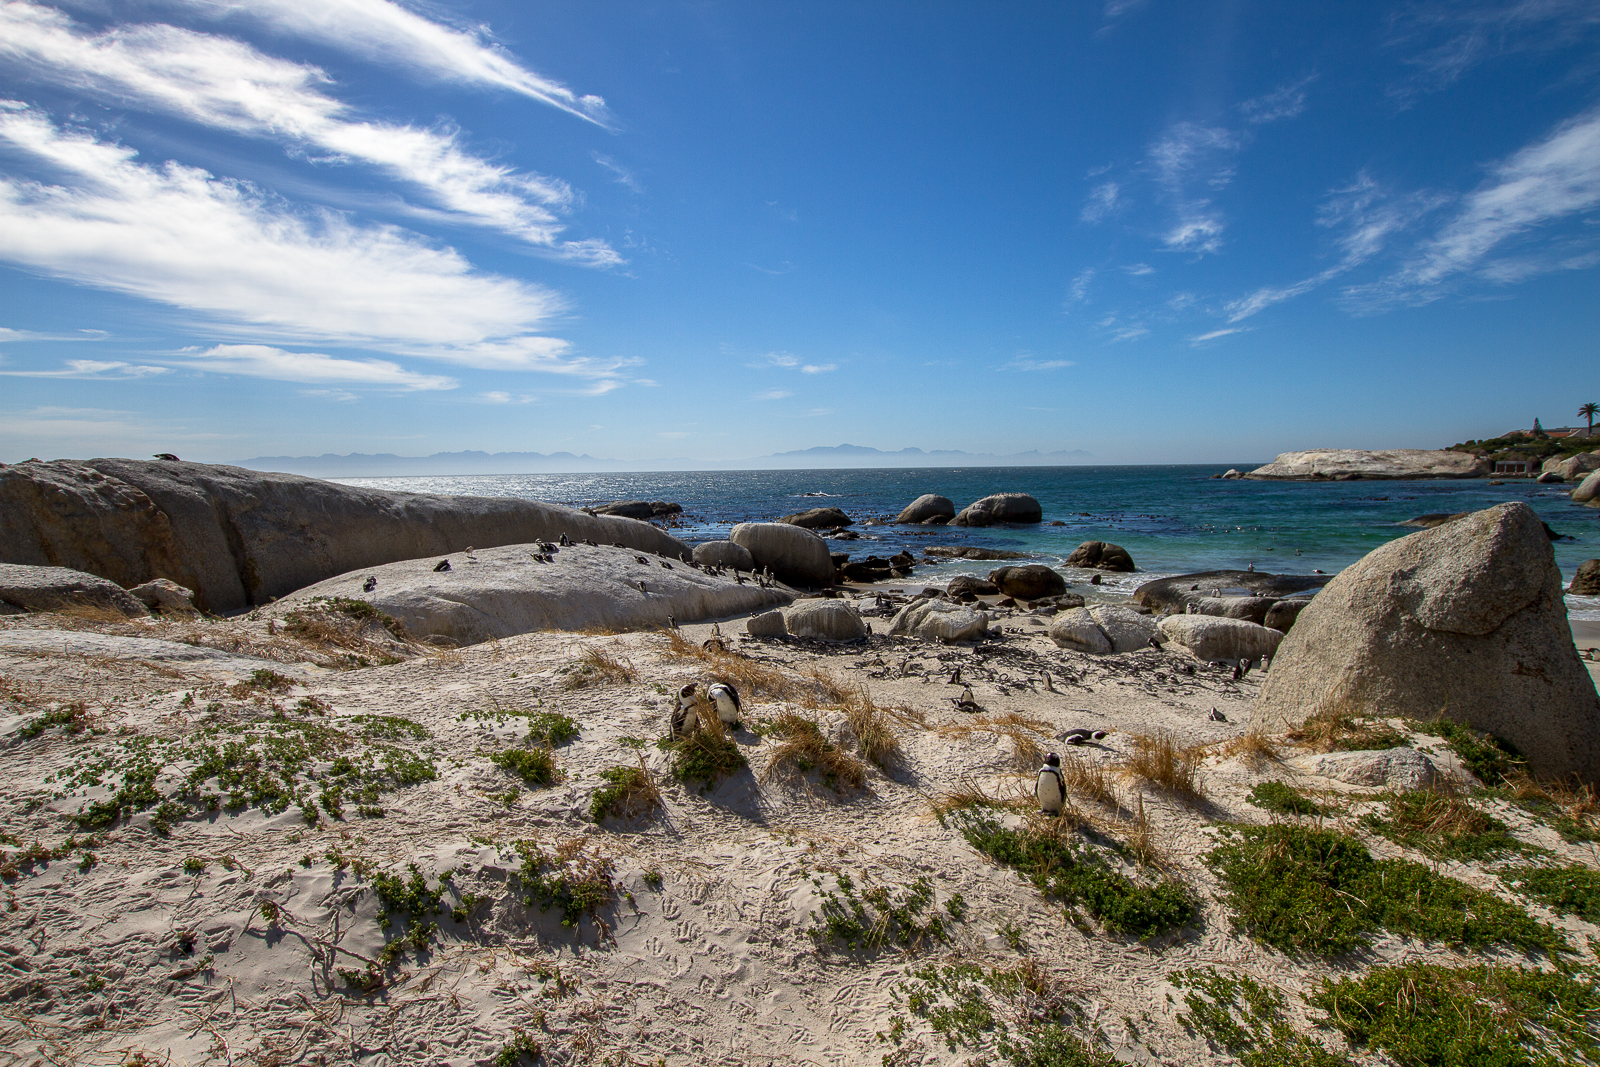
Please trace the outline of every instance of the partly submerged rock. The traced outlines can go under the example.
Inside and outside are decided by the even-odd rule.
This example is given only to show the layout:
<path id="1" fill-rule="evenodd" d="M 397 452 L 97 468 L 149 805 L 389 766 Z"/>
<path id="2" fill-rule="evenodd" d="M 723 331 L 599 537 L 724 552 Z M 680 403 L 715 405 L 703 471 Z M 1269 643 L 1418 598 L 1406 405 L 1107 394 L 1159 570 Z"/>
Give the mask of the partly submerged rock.
<path id="1" fill-rule="evenodd" d="M 1584 477 L 1583 481 L 1571 492 L 1570 497 L 1574 502 L 1582 503 L 1592 506 L 1600 507 L 1600 470 L 1596 470 Z"/>
<path id="2" fill-rule="evenodd" d="M 820 507 L 786 515 L 776 521 L 809 529 L 823 529 L 852 526 L 854 521 L 840 509 L 836 507 Z"/>
<path id="3" fill-rule="evenodd" d="M 1600 451 L 1592 451 L 1564 457 L 1552 457 L 1544 462 L 1541 469 L 1542 473 L 1554 473 L 1567 482 L 1581 480 L 1588 472 L 1600 470 Z"/>
<path id="4" fill-rule="evenodd" d="M 1275 461 L 1244 474 L 1247 479 L 1274 480 L 1335 480 L 1473 478 L 1487 475 L 1491 469 L 1490 461 L 1470 453 L 1444 450 L 1396 449 L 1370 451 L 1346 449 L 1313 449 L 1280 454 Z"/>
<path id="5" fill-rule="evenodd" d="M 126 616 L 140 616 L 148 614 L 144 604 L 126 590 L 110 581 L 82 571 L 52 566 L 30 566 L 0 563 L 0 602 L 22 611 L 41 612 L 76 606 L 110 609 Z"/>
<path id="6" fill-rule="evenodd" d="M 1535 775 L 1600 781 L 1600 698 L 1574 647 L 1552 549 L 1539 518 L 1528 505 L 1515 501 L 1383 545 L 1337 576 L 1300 615 L 1275 657 L 1252 714 L 1255 726 L 1272 732 L 1335 709 L 1422 719 L 1443 717 L 1502 737 L 1524 753 Z"/>
<path id="7" fill-rule="evenodd" d="M 633 550 L 580 544 L 558 549 L 551 563 L 537 562 L 538 545 L 514 545 L 450 555 L 451 569 L 439 572 L 435 556 L 351 572 L 307 587 L 265 610 L 278 618 L 317 598 L 342 597 L 363 600 L 400 621 L 413 638 L 438 638 L 462 646 L 539 630 L 639 630 L 740 615 L 790 601 L 790 592 L 703 573 L 679 561 L 641 554 Z M 378 579 L 373 591 L 363 589 L 368 576 Z"/>
<path id="8" fill-rule="evenodd" d="M 1279 575 L 1252 571 L 1223 570 L 1185 574 L 1147 582 L 1136 589 L 1133 595 L 1134 602 L 1158 612 L 1185 612 L 1190 602 L 1201 597 L 1246 596 L 1284 597 L 1320 588 L 1331 579 L 1325 575 Z"/>
<path id="9" fill-rule="evenodd" d="M 1233 663 L 1245 660 L 1257 662 L 1266 657 L 1273 657 L 1284 637 L 1279 631 L 1245 620 L 1190 614 L 1164 616 L 1159 623 L 1159 628 L 1166 639 L 1182 647 L 1196 658 L 1205 662 L 1219 661 Z"/>
<path id="10" fill-rule="evenodd" d="M 1299 770 L 1349 784 L 1405 790 L 1421 789 L 1432 785 L 1441 778 L 1439 770 L 1429 757 L 1413 748 L 1401 746 L 1385 750 L 1366 750 L 1323 753 L 1296 757 L 1289 762 Z"/>
<path id="11" fill-rule="evenodd" d="M 1600 559 L 1590 559 L 1584 561 L 1580 564 L 1568 589 L 1569 593 L 1591 596 L 1600 596 Z"/>
<path id="12" fill-rule="evenodd" d="M 1116 572 L 1133 572 L 1137 569 L 1129 553 L 1122 546 L 1100 541 L 1089 541 L 1083 543 L 1066 558 L 1065 565 Z"/>
<path id="13" fill-rule="evenodd" d="M 987 615 L 944 599 L 917 599 L 900 610 L 891 623 L 890 634 L 928 640 L 941 640 L 949 642 L 975 642 L 983 639 L 987 631 L 989 619 Z"/>
<path id="14" fill-rule="evenodd" d="M 927 546 L 922 550 L 926 556 L 980 560 L 1007 560 L 1028 558 L 1028 553 L 1009 550 L 992 549 L 973 546 Z"/>
<path id="15" fill-rule="evenodd" d="M 1042 520 L 1042 509 L 1036 498 L 1024 493 L 998 493 L 982 498 L 963 509 L 951 520 L 951 525 L 981 527 L 1001 523 L 1036 524 Z"/>
<path id="16" fill-rule="evenodd" d="M 682 506 L 674 502 L 632 500 L 634 501 L 616 501 L 586 509 L 597 515 L 617 516 L 640 520 L 668 517 L 682 513 Z"/>
<path id="17" fill-rule="evenodd" d="M 770 568 L 780 580 L 799 587 L 818 588 L 833 585 L 835 570 L 827 542 L 810 530 L 783 523 L 741 523 L 733 527 L 729 536 L 731 541 L 749 551 L 757 569 Z"/>
<path id="18" fill-rule="evenodd" d="M 834 641 L 851 641 L 867 637 L 865 623 L 850 604 L 842 600 L 827 598 L 797 600 L 783 614 L 788 635 L 799 637 L 808 637 Z"/>
<path id="19" fill-rule="evenodd" d="M 920 496 L 901 511 L 894 521 L 900 524 L 924 524 L 934 520 L 946 523 L 956 515 L 956 510 L 952 501 L 945 497 L 931 493 Z"/>

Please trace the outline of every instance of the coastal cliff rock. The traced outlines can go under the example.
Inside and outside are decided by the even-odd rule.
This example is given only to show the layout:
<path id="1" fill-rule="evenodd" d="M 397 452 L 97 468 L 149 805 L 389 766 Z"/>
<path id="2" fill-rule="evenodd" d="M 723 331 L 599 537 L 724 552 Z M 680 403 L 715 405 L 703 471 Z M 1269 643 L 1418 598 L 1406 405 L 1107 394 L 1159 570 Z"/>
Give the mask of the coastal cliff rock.
<path id="1" fill-rule="evenodd" d="M 1091 568 L 1115 572 L 1134 572 L 1136 567 L 1129 553 L 1122 546 L 1100 541 L 1084 542 L 1066 558 L 1064 565 L 1087 568 Z"/>
<path id="2" fill-rule="evenodd" d="M 1244 474 L 1247 479 L 1272 480 L 1308 480 L 1417 479 L 1473 478 L 1486 476 L 1491 470 L 1491 462 L 1469 453 L 1443 450 L 1397 449 L 1368 451 L 1348 449 L 1314 449 L 1281 454 L 1271 463 Z"/>
<path id="3" fill-rule="evenodd" d="M 905 507 L 894 520 L 897 524 L 933 524 L 946 523 L 957 514 L 952 500 L 936 494 L 924 494 Z"/>
<path id="4" fill-rule="evenodd" d="M 780 523 L 743 523 L 733 526 L 728 539 L 749 551 L 757 568 L 769 568 L 782 580 L 792 585 L 813 588 L 833 585 L 835 570 L 827 542 L 814 533 L 801 527 Z"/>
<path id="5" fill-rule="evenodd" d="M 640 564 L 637 550 L 580 544 L 559 548 L 550 564 L 536 561 L 537 544 L 521 544 L 449 554 L 450 570 L 436 571 L 440 558 L 432 556 L 352 571 L 302 589 L 264 609 L 269 616 L 280 618 L 318 598 L 346 598 L 365 601 L 401 622 L 411 637 L 440 639 L 464 646 L 541 630 L 639 630 L 731 616 L 789 603 L 791 593 L 712 576 L 675 561 L 666 569 L 660 556 L 648 556 Z M 377 581 L 371 590 L 365 589 L 369 578 Z"/>
<path id="6" fill-rule="evenodd" d="M 1042 509 L 1038 501 L 1030 495 L 1021 493 L 998 493 L 982 498 L 963 509 L 951 520 L 951 525 L 961 526 L 982 527 L 1000 523 L 1035 524 L 1042 521 Z"/>
<path id="7" fill-rule="evenodd" d="M 710 541 L 695 546 L 692 554 L 694 561 L 704 566 L 717 566 L 746 572 L 755 570 L 754 560 L 749 551 L 742 546 L 729 541 Z"/>
<path id="8" fill-rule="evenodd" d="M 901 609 L 891 623 L 890 634 L 931 641 L 940 640 L 948 642 L 975 642 L 983 639 L 987 631 L 989 619 L 986 614 L 946 600 L 938 599 L 918 599 Z"/>
<path id="9" fill-rule="evenodd" d="M 1253 726 L 1274 732 L 1333 708 L 1430 720 L 1438 715 L 1503 738 L 1520 749 L 1539 776 L 1600 781 L 1600 697 L 1577 655 L 1566 620 L 1560 574 L 1541 521 L 1528 505 L 1518 502 L 1497 506 L 1381 546 L 1336 577 L 1302 613 L 1277 653 L 1252 713 Z"/>
<path id="10" fill-rule="evenodd" d="M 110 609 L 128 616 L 148 615 L 145 604 L 117 584 L 89 573 L 62 567 L 17 565 L 0 563 L 0 612 L 6 605 L 18 611 L 40 612 L 78 605 Z"/>
<path id="11" fill-rule="evenodd" d="M 820 507 L 780 517 L 778 522 L 810 529 L 828 529 L 853 525 L 853 520 L 837 507 Z"/>
<path id="12" fill-rule="evenodd" d="M 646 523 L 518 499 L 395 493 L 345 486 L 306 477 L 187 462 L 100 459 L 17 464 L 0 469 L 0 560 L 22 564 L 72 567 L 129 587 L 163 577 L 195 591 L 195 604 L 208 611 L 224 612 L 261 604 L 346 571 L 455 551 L 568 537 L 622 545 L 679 559 L 689 557 L 688 546 Z"/>

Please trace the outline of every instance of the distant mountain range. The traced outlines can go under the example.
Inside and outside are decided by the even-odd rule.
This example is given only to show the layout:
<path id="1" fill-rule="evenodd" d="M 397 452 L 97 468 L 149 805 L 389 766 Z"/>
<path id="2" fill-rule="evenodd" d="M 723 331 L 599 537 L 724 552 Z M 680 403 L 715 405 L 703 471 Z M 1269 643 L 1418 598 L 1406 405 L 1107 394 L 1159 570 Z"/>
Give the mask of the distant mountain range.
<path id="1" fill-rule="evenodd" d="M 1089 462 L 1094 454 L 1081 450 L 1042 453 L 1036 450 L 1006 455 L 948 450 L 925 451 L 914 447 L 889 452 L 865 446 L 843 445 L 815 447 L 741 460 L 706 461 L 681 458 L 632 461 L 600 459 L 585 454 L 520 452 L 489 453 L 480 451 L 444 452 L 422 457 L 375 454 L 258 457 L 237 462 L 240 467 L 326 478 L 455 475 L 653 471 L 958 466 L 962 467 L 1064 465 Z"/>

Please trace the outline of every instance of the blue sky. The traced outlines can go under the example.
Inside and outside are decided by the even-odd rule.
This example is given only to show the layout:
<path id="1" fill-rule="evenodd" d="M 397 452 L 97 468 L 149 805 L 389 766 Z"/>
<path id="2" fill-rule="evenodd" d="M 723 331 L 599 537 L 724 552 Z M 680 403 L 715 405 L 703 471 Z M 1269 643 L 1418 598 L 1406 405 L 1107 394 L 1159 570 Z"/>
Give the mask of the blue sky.
<path id="1" fill-rule="evenodd" d="M 1232 462 L 1308 447 L 1432 447 L 1532 423 L 1568 424 L 1600 388 L 1600 9 L 1590 0 L 1324 4 L 1141 0 L 1041 3 L 391 2 L 387 0 L 0 0 L 0 459 L 172 452 L 202 460 L 349 452 L 570 451 L 603 457 L 726 460 L 834 443 L 1000 453 L 1086 449 L 1103 462 Z"/>

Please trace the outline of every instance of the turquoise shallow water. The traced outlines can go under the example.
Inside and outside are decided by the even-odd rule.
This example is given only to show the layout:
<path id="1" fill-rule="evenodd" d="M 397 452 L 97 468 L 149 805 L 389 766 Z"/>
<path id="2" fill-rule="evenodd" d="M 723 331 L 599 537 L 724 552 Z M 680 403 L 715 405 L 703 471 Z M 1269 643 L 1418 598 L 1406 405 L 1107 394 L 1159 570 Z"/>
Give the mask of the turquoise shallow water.
<path id="1" fill-rule="evenodd" d="M 1127 548 L 1140 568 L 1139 574 L 1111 578 L 1109 591 L 1122 592 L 1160 575 L 1248 566 L 1276 573 L 1336 572 L 1388 540 L 1415 531 L 1398 523 L 1422 514 L 1474 510 L 1513 500 L 1526 501 L 1558 532 L 1569 536 L 1553 546 L 1566 582 L 1583 559 L 1600 557 L 1600 510 L 1571 504 L 1564 488 L 1514 480 L 1495 487 L 1486 480 L 1311 483 L 1216 480 L 1224 466 L 1067 467 L 550 474 L 337 479 L 344 484 L 400 491 L 516 497 L 579 506 L 624 499 L 669 500 L 686 509 L 675 534 L 692 543 L 720 538 L 737 522 L 768 519 L 810 507 L 837 506 L 854 518 L 892 517 L 916 496 L 930 491 L 949 497 L 958 508 L 995 491 L 1032 493 L 1043 506 L 1045 525 L 991 529 L 856 526 L 864 538 L 836 545 L 858 558 L 935 544 L 967 544 L 1023 551 L 1057 564 L 1083 540 L 1109 540 Z M 958 573 L 983 573 L 997 565 L 979 561 L 918 570 L 918 578 L 942 579 Z M 1600 598 L 1568 597 L 1572 617 L 1600 619 Z"/>

